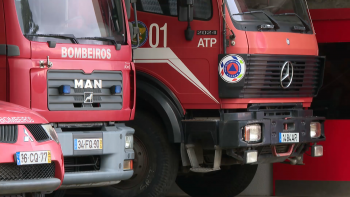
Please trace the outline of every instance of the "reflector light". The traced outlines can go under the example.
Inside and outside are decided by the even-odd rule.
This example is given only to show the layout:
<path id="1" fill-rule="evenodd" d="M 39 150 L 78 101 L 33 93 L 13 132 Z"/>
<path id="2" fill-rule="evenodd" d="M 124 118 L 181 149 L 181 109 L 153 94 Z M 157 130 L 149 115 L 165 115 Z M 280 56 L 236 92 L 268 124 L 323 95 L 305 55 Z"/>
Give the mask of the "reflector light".
<path id="1" fill-rule="evenodd" d="M 245 126 L 244 131 L 244 141 L 249 142 L 257 142 L 261 140 L 261 126 L 258 124 L 251 124 L 253 125 L 249 125 Z"/>
<path id="2" fill-rule="evenodd" d="M 61 85 L 59 88 L 59 93 L 62 94 L 70 94 L 71 92 L 71 87 L 68 85 Z"/>
<path id="3" fill-rule="evenodd" d="M 244 160 L 246 164 L 256 163 L 258 158 L 258 154 L 257 150 L 251 150 L 249 151 L 245 151 L 244 154 Z"/>
<path id="4" fill-rule="evenodd" d="M 312 157 L 319 157 L 323 156 L 323 146 L 321 145 L 313 145 L 312 148 L 311 153 Z"/>
<path id="5" fill-rule="evenodd" d="M 321 135 L 321 123 L 317 122 L 311 122 L 310 125 L 310 137 L 313 138 L 319 138 Z"/>
<path id="6" fill-rule="evenodd" d="M 124 160 L 123 170 L 133 170 L 133 160 Z"/>
<path id="7" fill-rule="evenodd" d="M 117 94 L 121 93 L 122 89 L 123 88 L 119 85 L 114 85 L 116 86 L 113 86 L 110 88 L 111 94 Z"/>

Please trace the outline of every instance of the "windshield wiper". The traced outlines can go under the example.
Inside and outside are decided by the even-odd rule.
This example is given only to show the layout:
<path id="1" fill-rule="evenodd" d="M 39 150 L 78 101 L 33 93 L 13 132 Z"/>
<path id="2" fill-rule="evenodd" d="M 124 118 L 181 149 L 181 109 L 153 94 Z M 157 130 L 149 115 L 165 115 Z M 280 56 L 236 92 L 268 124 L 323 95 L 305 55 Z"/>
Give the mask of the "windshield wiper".
<path id="1" fill-rule="evenodd" d="M 118 44 L 115 39 L 114 37 L 80 37 L 75 39 L 93 40 L 104 41 L 109 41 L 113 43 L 115 45 L 116 49 L 116 50 L 120 50 L 121 48 L 121 44 Z"/>
<path id="2" fill-rule="evenodd" d="M 294 16 L 298 17 L 303 24 L 307 29 L 308 32 L 309 30 L 310 32 L 311 28 L 308 23 L 297 14 L 295 13 L 285 13 L 281 14 L 277 14 L 273 16 Z"/>
<path id="3" fill-rule="evenodd" d="M 31 36 L 46 37 L 61 38 L 70 39 L 70 40 L 74 42 L 72 43 L 79 44 L 79 42 L 78 42 L 73 34 L 24 34 L 24 36 Z"/>
<path id="4" fill-rule="evenodd" d="M 279 29 L 280 27 L 277 21 L 272 17 L 266 13 L 262 10 L 258 10 L 254 11 L 251 11 L 239 13 L 233 14 L 231 15 L 241 15 L 248 14 L 261 13 L 265 15 L 273 24 L 275 28 L 275 29 Z"/>

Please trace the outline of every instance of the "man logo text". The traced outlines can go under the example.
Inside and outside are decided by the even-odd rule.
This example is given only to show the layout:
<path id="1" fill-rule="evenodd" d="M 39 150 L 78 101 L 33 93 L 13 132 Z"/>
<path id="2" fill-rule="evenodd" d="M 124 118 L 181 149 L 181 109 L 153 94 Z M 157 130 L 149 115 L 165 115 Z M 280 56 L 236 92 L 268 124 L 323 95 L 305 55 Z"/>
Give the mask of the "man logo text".
<path id="1" fill-rule="evenodd" d="M 74 87 L 77 88 L 100 88 L 101 90 L 102 86 L 102 80 L 86 80 L 84 85 L 84 80 L 82 79 L 75 79 L 74 82 Z"/>

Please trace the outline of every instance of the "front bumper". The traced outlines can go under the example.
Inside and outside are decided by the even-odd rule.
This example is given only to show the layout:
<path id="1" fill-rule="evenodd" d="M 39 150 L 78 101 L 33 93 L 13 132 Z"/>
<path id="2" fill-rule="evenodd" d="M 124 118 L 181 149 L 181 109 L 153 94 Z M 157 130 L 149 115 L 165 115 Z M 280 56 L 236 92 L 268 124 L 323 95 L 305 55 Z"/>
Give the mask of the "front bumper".
<path id="1" fill-rule="evenodd" d="M 64 169 L 62 152 L 59 144 L 52 140 L 41 142 L 37 142 L 28 128 L 23 125 L 18 125 L 18 135 L 16 143 L 0 143 L 0 148 L 1 152 L 0 156 L 0 194 L 15 194 L 29 192 L 51 192 L 57 189 L 62 182 L 64 175 Z M 18 152 L 45 151 L 43 150 L 47 150 L 51 151 L 51 163 L 55 165 L 53 172 L 47 168 L 38 168 L 38 164 L 17 166 L 14 155 Z M 24 140 L 27 135 L 26 135 L 24 131 L 25 129 L 34 140 L 33 141 L 27 140 L 29 141 Z"/>
<path id="2" fill-rule="evenodd" d="M 307 151 L 310 145 L 325 140 L 324 127 L 324 122 L 325 118 L 321 117 L 314 117 L 311 110 L 299 110 L 288 117 L 274 116 L 270 117 L 269 115 L 277 113 L 261 112 L 231 113 L 224 115 L 224 121 L 220 122 L 219 137 L 219 146 L 223 149 L 229 149 L 232 151 L 239 149 L 245 150 L 249 149 L 258 151 L 257 163 L 269 163 L 282 162 L 286 159 L 292 157 L 301 157 L 304 152 Z M 244 141 L 243 130 L 245 126 L 252 124 L 257 124 L 261 125 L 262 133 L 260 142 L 248 142 Z M 280 136 L 284 133 L 299 133 L 299 142 L 289 143 L 280 142 Z M 310 133 L 310 122 L 317 122 L 321 123 L 321 136 L 318 138 L 311 138 Z M 286 125 L 290 125 L 292 126 L 286 130 Z"/>
<path id="3" fill-rule="evenodd" d="M 324 122 L 325 118 L 319 117 L 312 117 L 312 110 L 302 110 L 299 114 L 293 117 L 271 117 L 265 116 L 270 113 L 258 112 L 234 113 L 224 114 L 224 121 L 220 121 L 219 140 L 219 145 L 224 149 L 228 149 L 246 147 L 253 147 L 270 146 L 283 145 L 286 143 L 280 143 L 279 140 L 280 133 L 299 133 L 299 143 L 314 143 L 325 140 L 324 127 Z M 243 140 L 243 128 L 247 125 L 251 124 L 258 124 L 262 126 L 262 131 L 261 142 L 255 143 L 248 143 Z M 315 139 L 310 137 L 310 122 L 321 122 L 321 134 L 320 138 Z M 285 124 L 294 125 L 292 129 L 285 130 Z"/>
<path id="4" fill-rule="evenodd" d="M 66 171 L 62 185 L 60 189 L 104 186 L 118 183 L 122 180 L 128 179 L 133 175 L 133 170 L 124 171 L 123 168 L 124 160 L 129 160 L 134 159 L 134 151 L 131 149 L 125 149 L 125 136 L 134 134 L 134 129 L 127 127 L 123 124 L 117 124 L 114 126 L 104 126 L 100 131 L 86 131 L 62 132 L 60 128 L 56 129 L 61 145 L 64 157 L 77 157 L 78 160 L 80 156 L 100 156 L 100 167 L 98 170 L 90 171 L 80 171 L 68 172 Z M 103 150 L 74 150 L 74 139 L 78 138 L 102 138 L 103 146 Z"/>
<path id="5" fill-rule="evenodd" d="M 17 194 L 31 192 L 51 192 L 57 189 L 61 183 L 61 180 L 57 178 L 50 178 L 46 179 L 42 179 L 26 180 L 8 181 L 4 181 L 0 183 L 0 194 Z"/>
<path id="6" fill-rule="evenodd" d="M 325 140 L 324 127 L 324 118 L 320 117 L 314 117 L 312 110 L 303 110 L 301 107 L 293 110 L 275 111 L 271 110 L 263 111 L 253 111 L 234 113 L 222 113 L 220 119 L 195 119 L 183 121 L 184 135 L 184 144 L 200 144 L 203 149 L 209 150 L 213 150 L 215 146 L 219 147 L 229 155 L 244 163 L 244 159 L 245 151 L 257 151 L 258 154 L 257 163 L 269 163 L 282 162 L 288 158 L 294 157 L 298 157 L 298 161 L 301 161 L 300 157 L 307 151 L 310 145 Z M 260 142 L 251 143 L 244 141 L 244 135 L 243 130 L 245 126 L 252 124 L 260 124 L 262 131 Z M 299 133 L 299 142 L 295 143 L 283 143 L 279 141 L 281 133 Z M 316 139 L 310 137 L 310 122 L 321 122 L 321 136 Z M 291 126 L 286 129 L 286 124 Z"/>

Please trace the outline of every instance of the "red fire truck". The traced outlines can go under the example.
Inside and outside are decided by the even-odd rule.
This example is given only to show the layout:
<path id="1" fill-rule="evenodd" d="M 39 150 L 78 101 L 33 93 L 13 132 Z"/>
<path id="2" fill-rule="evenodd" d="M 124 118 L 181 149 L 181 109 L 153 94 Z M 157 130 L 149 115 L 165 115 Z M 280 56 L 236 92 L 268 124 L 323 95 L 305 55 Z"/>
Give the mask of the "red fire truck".
<path id="1" fill-rule="evenodd" d="M 64 178 L 64 170 L 63 157 L 57 134 L 51 125 L 43 117 L 28 109 L 17 105 L 0 101 L 0 190 L 0 196 L 26 196 L 41 197 L 50 192 L 59 188 Z"/>
<path id="2" fill-rule="evenodd" d="M 246 188 L 254 177 L 258 164 L 265 163 L 286 162 L 292 164 L 303 164 L 303 154 L 310 148 L 313 156 L 323 156 L 323 147 L 316 143 L 325 139 L 323 127 L 324 118 L 313 116 L 313 111 L 308 109 L 322 85 L 324 65 L 324 58 L 318 56 L 317 42 L 306 4 L 304 0 L 172 0 L 167 1 L 149 0 L 137 0 L 138 15 L 143 19 L 138 22 L 140 47 L 134 51 L 134 56 L 137 73 L 137 107 L 135 120 L 127 124 L 135 129 L 134 143 L 135 157 L 133 177 L 107 190 L 123 196 L 159 196 L 165 193 L 175 180 L 181 189 L 192 196 L 235 196 Z"/>
<path id="3" fill-rule="evenodd" d="M 115 184 L 122 180 L 130 178 L 133 174 L 132 161 L 134 157 L 133 144 L 133 129 L 119 122 L 134 119 L 135 101 L 135 77 L 134 66 L 132 62 L 131 43 L 128 16 L 130 12 L 130 0 L 126 4 L 120 0 L 77 0 L 73 1 L 51 0 L 0 0 L 0 7 L 0 66 L 1 70 L 0 83 L 0 99 L 32 109 L 44 117 L 54 126 L 60 140 L 64 157 L 65 167 L 65 174 L 61 189 L 67 188 L 100 186 Z"/>

